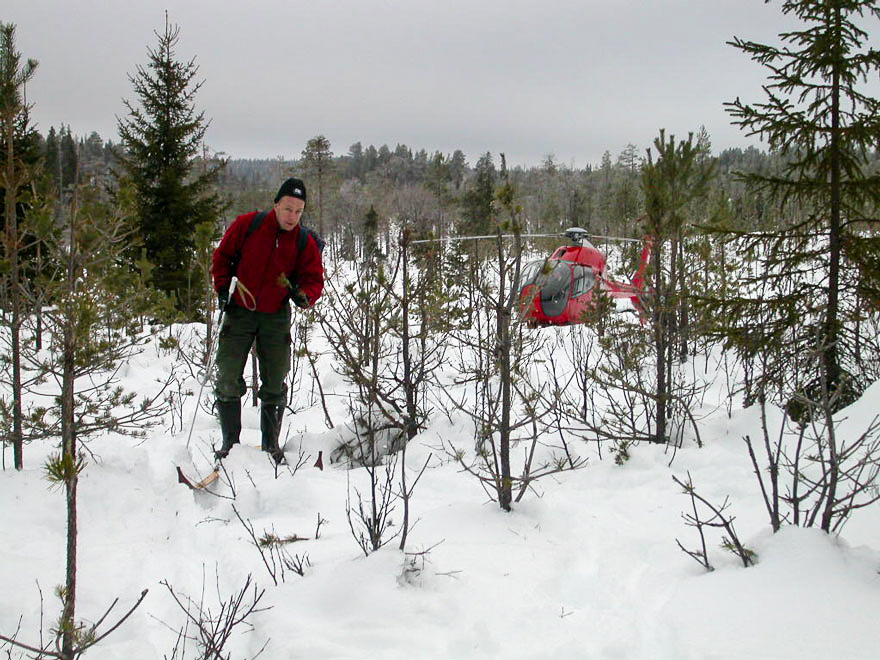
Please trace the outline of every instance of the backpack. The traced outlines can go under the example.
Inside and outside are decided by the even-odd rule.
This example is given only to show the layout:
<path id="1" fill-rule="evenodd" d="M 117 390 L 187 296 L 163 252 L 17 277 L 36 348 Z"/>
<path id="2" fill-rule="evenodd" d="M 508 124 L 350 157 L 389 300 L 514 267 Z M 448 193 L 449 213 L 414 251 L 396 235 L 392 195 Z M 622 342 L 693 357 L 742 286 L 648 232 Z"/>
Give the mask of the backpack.
<path id="1" fill-rule="evenodd" d="M 297 243 L 298 253 L 302 253 L 307 244 L 308 238 L 311 235 L 314 239 L 320 253 L 323 253 L 325 242 L 316 231 L 300 223 L 300 231 Z M 260 227 L 260 225 L 269 211 L 261 211 L 255 215 L 247 229 L 242 244 L 242 249 L 248 238 Z M 239 251 L 231 265 L 231 272 L 234 277 L 241 258 L 241 251 Z"/>

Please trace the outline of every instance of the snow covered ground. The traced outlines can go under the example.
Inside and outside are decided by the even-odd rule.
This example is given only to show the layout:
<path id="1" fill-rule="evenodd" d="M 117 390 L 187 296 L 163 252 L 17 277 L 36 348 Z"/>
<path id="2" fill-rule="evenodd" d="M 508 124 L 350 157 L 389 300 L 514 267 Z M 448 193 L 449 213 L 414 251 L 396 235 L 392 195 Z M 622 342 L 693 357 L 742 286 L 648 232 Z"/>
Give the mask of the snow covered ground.
<path id="1" fill-rule="evenodd" d="M 106 620 L 112 623 L 148 588 L 144 602 L 124 625 L 86 654 L 89 659 L 197 658 L 194 645 L 172 652 L 187 618 L 170 591 L 186 604 L 187 596 L 214 614 L 246 585 L 248 575 L 264 594 L 249 622 L 236 627 L 226 648 L 232 658 L 262 658 L 345 659 L 717 659 L 864 659 L 880 657 L 880 505 L 857 512 L 838 538 L 811 529 L 789 528 L 772 535 L 742 437 L 758 430 L 755 410 L 713 411 L 702 423 L 703 449 L 687 443 L 673 456 L 665 447 L 640 445 L 623 467 L 580 444 L 588 467 L 546 479 L 508 514 L 489 501 L 478 483 L 438 449 L 442 440 L 473 445 L 471 425 L 439 414 L 411 445 L 406 459 L 412 478 L 429 462 L 412 498 L 413 527 L 403 554 L 395 541 L 365 558 L 350 531 L 345 502 L 366 485 L 364 469 L 349 471 L 325 459 L 345 429 L 344 382 L 329 368 L 321 371 L 334 429 L 327 429 L 320 404 L 285 419 L 289 456 L 309 455 L 302 469 L 277 473 L 260 451 L 257 409 L 244 407 L 242 446 L 233 449 L 215 493 L 194 493 L 177 483 L 175 465 L 196 476 L 210 470 L 210 444 L 219 438 L 215 420 L 199 413 L 189 449 L 186 444 L 194 396 L 184 406 L 184 430 L 155 427 L 144 440 L 109 435 L 89 442 L 89 463 L 80 482 L 78 617 L 90 624 L 101 617 L 116 597 L 120 601 Z M 38 645 L 41 616 L 45 636 L 58 615 L 55 587 L 64 581 L 65 523 L 63 491 L 50 490 L 40 467 L 51 447 L 37 444 L 26 446 L 25 470 L 0 472 L 2 514 L 0 554 L 0 633 Z M 680 518 L 691 502 L 671 479 L 689 474 L 702 496 L 719 504 L 728 495 L 739 536 L 758 556 L 758 565 L 745 569 L 736 557 L 720 548 L 721 534 L 709 531 L 709 557 L 716 570 L 708 573 L 675 545 L 696 546 L 699 538 Z M 308 537 L 287 549 L 306 566 L 303 577 L 288 571 L 276 586 L 239 516 L 259 534 Z M 169 358 L 151 350 L 135 359 L 122 386 L 140 390 L 167 371 Z M 856 427 L 866 427 L 880 402 L 880 383 L 845 413 Z M 311 467 L 319 449 L 324 451 L 325 470 Z M 243 600 L 253 601 L 253 586 Z"/>

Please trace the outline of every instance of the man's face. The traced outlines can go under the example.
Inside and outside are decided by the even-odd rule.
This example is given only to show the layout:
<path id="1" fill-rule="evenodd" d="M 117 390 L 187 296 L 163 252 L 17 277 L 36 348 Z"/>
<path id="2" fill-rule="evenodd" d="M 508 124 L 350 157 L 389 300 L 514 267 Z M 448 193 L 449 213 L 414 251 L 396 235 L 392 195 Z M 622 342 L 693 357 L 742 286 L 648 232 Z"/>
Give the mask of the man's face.
<path id="1" fill-rule="evenodd" d="M 301 199 L 289 196 L 284 196 L 274 206 L 279 225 L 284 231 L 289 231 L 296 227 L 299 223 L 306 203 Z"/>

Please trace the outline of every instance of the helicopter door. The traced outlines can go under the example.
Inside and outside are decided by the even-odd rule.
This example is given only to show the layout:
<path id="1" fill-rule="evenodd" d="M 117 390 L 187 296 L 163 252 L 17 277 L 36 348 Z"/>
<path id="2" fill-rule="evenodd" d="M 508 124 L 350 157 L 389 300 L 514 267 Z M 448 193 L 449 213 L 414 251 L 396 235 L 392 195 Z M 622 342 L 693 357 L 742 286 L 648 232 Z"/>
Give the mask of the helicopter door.
<path id="1" fill-rule="evenodd" d="M 576 265 L 574 267 L 574 279 L 572 289 L 572 297 L 579 297 L 591 291 L 595 284 L 595 275 L 592 268 Z"/>

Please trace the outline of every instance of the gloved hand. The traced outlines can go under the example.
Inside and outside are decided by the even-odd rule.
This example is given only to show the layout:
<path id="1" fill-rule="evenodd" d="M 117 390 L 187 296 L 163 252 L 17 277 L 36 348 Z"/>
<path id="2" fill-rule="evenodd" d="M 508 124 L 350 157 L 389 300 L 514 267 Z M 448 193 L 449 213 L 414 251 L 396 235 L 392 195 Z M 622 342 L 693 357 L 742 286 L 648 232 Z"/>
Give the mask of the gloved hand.
<path id="1" fill-rule="evenodd" d="M 218 299 L 218 307 L 221 311 L 226 309 L 228 302 L 229 295 L 228 290 L 224 291 L 221 291 L 217 293 Z"/>
<path id="2" fill-rule="evenodd" d="M 304 309 L 308 307 L 310 303 L 308 298 L 298 287 L 294 287 L 291 291 L 290 296 L 291 299 L 298 308 Z"/>

